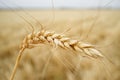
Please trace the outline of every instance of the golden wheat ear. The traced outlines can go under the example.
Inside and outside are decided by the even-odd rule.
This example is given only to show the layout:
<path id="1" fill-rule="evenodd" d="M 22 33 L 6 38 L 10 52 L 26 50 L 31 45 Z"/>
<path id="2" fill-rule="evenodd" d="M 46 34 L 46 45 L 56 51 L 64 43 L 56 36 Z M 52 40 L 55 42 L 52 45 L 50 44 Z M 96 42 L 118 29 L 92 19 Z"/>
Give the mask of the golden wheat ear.
<path id="1" fill-rule="evenodd" d="M 20 60 L 22 56 L 22 54 L 25 49 L 26 48 L 22 48 L 19 52 L 19 53 L 16 60 L 15 65 L 13 69 L 12 73 L 10 77 L 10 80 L 13 80 L 16 72 L 17 70 L 17 68 L 19 64 Z"/>

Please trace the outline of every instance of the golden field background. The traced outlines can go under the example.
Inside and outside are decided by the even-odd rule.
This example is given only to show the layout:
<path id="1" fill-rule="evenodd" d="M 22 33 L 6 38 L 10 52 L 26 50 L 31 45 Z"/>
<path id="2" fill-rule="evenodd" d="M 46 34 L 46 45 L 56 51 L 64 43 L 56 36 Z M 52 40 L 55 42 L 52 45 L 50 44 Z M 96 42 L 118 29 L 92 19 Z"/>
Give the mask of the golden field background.
<path id="1" fill-rule="evenodd" d="M 57 33 L 61 33 L 68 29 L 68 27 L 72 29 L 64 34 L 73 39 L 81 40 L 85 42 L 88 42 L 95 45 L 103 54 L 104 55 L 114 63 L 109 63 L 111 62 L 107 61 L 103 65 L 102 61 L 94 60 L 87 58 L 83 58 L 79 59 L 79 57 L 74 55 L 75 54 L 68 50 L 63 50 L 59 48 L 56 49 L 48 45 L 41 44 L 40 46 L 33 49 L 26 49 L 23 56 L 21 60 L 14 80 L 89 80 L 120 80 L 120 11 L 118 10 L 103 10 L 99 11 L 95 10 L 55 10 L 55 14 L 53 17 L 53 12 L 49 10 L 28 10 L 27 12 L 37 19 L 41 24 L 43 24 L 48 31 L 54 31 Z M 21 18 L 17 15 L 15 14 L 18 14 L 24 16 L 29 22 L 35 26 L 35 30 L 38 31 L 40 30 L 40 27 L 36 21 L 22 11 L 19 10 L 15 12 L 15 13 L 9 10 L 1 10 L 0 13 L 0 80 L 8 80 L 12 71 L 15 61 L 19 51 L 19 46 L 25 36 L 26 35 L 31 32 L 30 25 L 29 25 Z M 94 22 L 95 22 L 94 27 L 91 32 L 88 34 L 89 31 Z M 75 65 L 79 65 L 78 69 Z M 53 55 L 51 58 L 48 56 L 50 56 Z M 50 60 L 48 63 L 49 58 Z M 98 16 L 98 18 L 95 17 Z"/>

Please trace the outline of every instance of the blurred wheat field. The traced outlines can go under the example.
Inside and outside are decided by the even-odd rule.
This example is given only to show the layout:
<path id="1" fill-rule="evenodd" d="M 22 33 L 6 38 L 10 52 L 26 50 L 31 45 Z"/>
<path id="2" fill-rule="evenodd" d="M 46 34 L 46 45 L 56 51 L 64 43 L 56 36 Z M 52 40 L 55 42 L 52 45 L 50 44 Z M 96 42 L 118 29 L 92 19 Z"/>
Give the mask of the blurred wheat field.
<path id="1" fill-rule="evenodd" d="M 42 80 L 43 75 L 45 79 L 46 80 L 98 80 L 120 80 L 120 45 L 119 47 L 120 41 L 120 11 L 118 10 L 103 10 L 99 11 L 95 10 L 55 10 L 55 19 L 53 19 L 53 15 L 51 11 L 49 10 L 28 10 L 27 12 L 33 16 L 41 22 L 45 27 L 48 31 L 54 31 L 57 33 L 61 33 L 68 29 L 68 27 L 72 29 L 64 34 L 73 39 L 82 40 L 93 44 L 97 46 L 99 50 L 103 52 L 103 56 L 104 55 L 110 59 L 113 63 L 114 64 L 107 63 L 107 64 L 103 66 L 97 61 L 85 58 L 83 58 L 79 63 L 79 60 L 74 57 L 68 54 L 75 54 L 70 51 L 66 51 L 58 48 L 56 49 L 48 45 L 41 44 L 40 46 L 33 49 L 28 49 L 24 51 L 24 55 L 21 60 L 15 77 L 15 80 Z M 18 16 L 12 12 L 8 10 L 1 10 L 0 13 L 0 80 L 8 80 L 11 73 L 19 50 L 19 46 L 22 41 L 24 37 L 24 36 L 31 32 L 30 25 L 29 25 L 22 19 Z M 25 14 L 22 10 L 18 10 L 15 12 L 25 17 L 30 23 L 34 25 L 36 30 L 39 31 L 40 27 L 30 16 Z M 75 72 L 74 67 L 75 69 L 75 63 L 79 65 L 78 71 Z M 94 29 L 93 27 L 92 31 L 88 34 L 90 28 L 95 21 Z M 55 54 L 49 59 L 49 56 L 51 56 L 51 54 Z M 96 17 L 99 13 L 99 16 L 96 21 Z M 113 76 L 110 79 L 109 76 Z M 87 33 L 88 37 L 86 39 Z M 109 67 L 110 71 L 106 69 L 108 69 Z M 55 56 L 59 56 L 58 58 Z M 48 65 L 48 59 L 49 63 Z"/>

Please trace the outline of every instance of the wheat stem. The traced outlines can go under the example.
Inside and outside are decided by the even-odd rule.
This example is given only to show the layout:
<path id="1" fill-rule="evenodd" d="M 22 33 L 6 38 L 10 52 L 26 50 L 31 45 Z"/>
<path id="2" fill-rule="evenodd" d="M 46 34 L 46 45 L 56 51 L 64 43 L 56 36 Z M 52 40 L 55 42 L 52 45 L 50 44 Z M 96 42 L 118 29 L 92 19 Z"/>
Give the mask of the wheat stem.
<path id="1" fill-rule="evenodd" d="M 25 48 L 22 48 L 19 52 L 18 56 L 17 57 L 15 65 L 13 69 L 13 71 L 10 77 L 10 80 L 13 80 L 14 77 L 18 66 L 20 60 L 23 52 Z"/>

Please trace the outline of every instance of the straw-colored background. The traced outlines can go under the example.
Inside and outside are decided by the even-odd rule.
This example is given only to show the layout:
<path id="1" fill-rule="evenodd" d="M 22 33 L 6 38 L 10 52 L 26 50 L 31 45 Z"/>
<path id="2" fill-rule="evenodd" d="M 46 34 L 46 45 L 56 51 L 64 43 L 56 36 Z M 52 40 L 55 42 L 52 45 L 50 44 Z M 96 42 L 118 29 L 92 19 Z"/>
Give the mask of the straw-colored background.
<path id="1" fill-rule="evenodd" d="M 15 80 L 42 80 L 42 76 L 43 77 L 47 80 L 100 80 L 120 80 L 120 27 L 120 11 L 116 10 L 103 10 L 99 11 L 93 10 L 63 10 L 55 11 L 55 13 L 54 18 L 52 12 L 48 10 L 44 10 L 38 11 L 40 10 L 32 11 L 27 11 L 27 12 L 32 15 L 39 20 L 39 22 L 43 24 L 48 31 L 54 31 L 57 33 L 61 33 L 68 29 L 69 28 L 71 28 L 71 30 L 65 33 L 69 38 L 80 40 L 94 44 L 98 47 L 98 49 L 102 51 L 104 55 L 110 59 L 113 63 L 113 64 L 108 62 L 103 65 L 99 65 L 103 62 L 100 63 L 99 61 L 90 59 L 84 58 L 79 61 L 77 56 L 73 57 L 69 54 L 75 55 L 70 51 L 66 50 L 66 51 L 59 48 L 55 49 L 51 46 L 42 44 L 38 47 L 33 49 L 26 49 L 24 52 L 24 56 L 23 56 L 16 74 L 15 76 Z M 37 22 L 28 15 L 24 14 L 24 12 L 22 11 L 16 11 L 15 14 L 11 11 L 7 11 L 1 10 L 0 13 L 0 80 L 7 80 L 9 77 L 15 63 L 15 60 L 19 51 L 19 46 L 23 39 L 25 35 L 26 35 L 31 32 L 30 24 L 29 26 L 23 19 L 16 15 L 17 13 L 25 17 L 29 22 L 35 26 L 36 31 L 37 31 L 41 28 L 40 27 Z M 94 27 L 92 30 L 89 34 L 88 33 L 90 29 L 90 28 L 95 21 L 95 23 Z M 75 73 L 75 66 L 76 64 L 80 65 L 80 66 Z M 53 53 L 55 55 L 51 57 L 48 65 L 48 63 L 49 55 L 50 57 Z M 96 16 L 98 16 L 97 20 Z M 72 65 L 69 64 L 71 63 Z M 47 67 L 44 66 L 46 65 Z"/>

